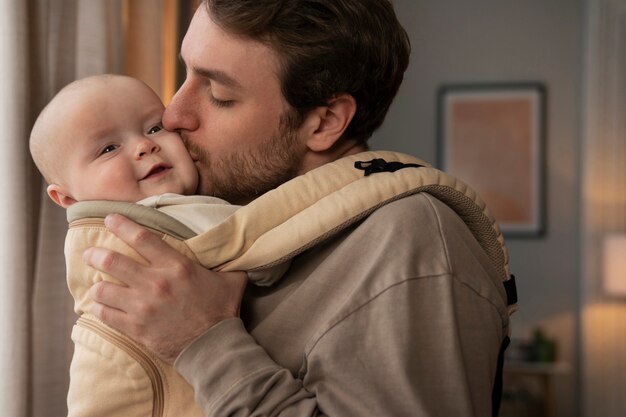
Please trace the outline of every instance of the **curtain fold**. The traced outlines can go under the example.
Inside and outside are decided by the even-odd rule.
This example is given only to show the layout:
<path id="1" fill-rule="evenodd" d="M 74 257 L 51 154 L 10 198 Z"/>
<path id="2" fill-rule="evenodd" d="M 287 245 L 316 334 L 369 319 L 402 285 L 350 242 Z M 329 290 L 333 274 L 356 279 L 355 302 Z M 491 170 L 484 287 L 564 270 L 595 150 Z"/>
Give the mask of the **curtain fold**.
<path id="1" fill-rule="evenodd" d="M 45 184 L 39 179 L 38 189 L 39 205 L 35 267 L 33 278 L 32 305 L 32 329 L 31 416 L 67 416 L 67 408 L 65 399 L 68 383 L 69 336 L 71 315 L 64 276 L 65 272 L 63 260 L 63 239 L 66 229 L 63 210 L 54 206 L 45 196 Z M 32 108 L 33 116 L 37 114 L 58 89 L 72 80 L 74 75 L 75 58 L 77 7 L 77 0 L 52 0 L 34 2 L 30 39 L 36 53 L 31 56 L 33 70 L 31 85 L 34 90 Z"/>
<path id="2" fill-rule="evenodd" d="M 3 87 L 3 95 L 10 99 L 0 100 L 0 122 L 3 132 L 2 143 L 4 147 L 0 155 L 0 188 L 5 199 L 0 207 L 0 264 L 2 271 L 0 282 L 0 332 L 5 340 L 0 346 L 0 401 L 4 415 L 19 417 L 26 416 L 28 412 L 29 326 L 29 296 L 32 270 L 31 263 L 32 228 L 30 223 L 32 206 L 29 184 L 33 173 L 28 168 L 30 158 L 24 142 L 29 126 L 28 108 L 29 104 L 28 75 L 28 46 L 27 3 L 8 0 L 0 0 L 0 5 L 4 12 L 0 14 L 0 64 L 0 82 Z"/>
<path id="3" fill-rule="evenodd" d="M 585 88 L 584 131 L 582 145 L 582 184 L 583 224 L 581 240 L 582 244 L 581 327 L 582 356 L 581 360 L 583 416 L 595 416 L 614 417 L 623 416 L 626 403 L 622 388 L 626 383 L 626 304 L 621 300 L 612 299 L 602 290 L 602 243 L 606 234 L 618 232 L 626 233 L 626 120 L 625 115 L 626 105 L 626 0 L 589 0 L 588 4 L 587 45 Z"/>

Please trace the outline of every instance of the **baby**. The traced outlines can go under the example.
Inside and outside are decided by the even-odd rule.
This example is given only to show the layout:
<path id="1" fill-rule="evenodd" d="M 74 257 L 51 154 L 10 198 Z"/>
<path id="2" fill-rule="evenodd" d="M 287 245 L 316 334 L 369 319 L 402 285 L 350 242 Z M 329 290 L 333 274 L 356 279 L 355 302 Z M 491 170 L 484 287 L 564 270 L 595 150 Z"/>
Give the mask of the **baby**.
<path id="1" fill-rule="evenodd" d="M 146 85 L 138 80 L 126 76 L 104 75 L 85 78 L 70 84 L 58 93 L 39 116 L 32 131 L 30 142 L 30 148 L 34 161 L 48 183 L 47 193 L 55 203 L 66 208 L 78 201 L 91 200 L 139 201 L 150 196 L 166 193 L 194 194 L 198 181 L 198 174 L 193 162 L 177 133 L 165 131 L 160 123 L 164 108 L 157 95 Z"/>
<path id="2" fill-rule="evenodd" d="M 164 107 L 158 96 L 143 82 L 129 77 L 116 75 L 99 75 L 75 81 L 61 90 L 41 112 L 31 132 L 30 148 L 33 159 L 48 184 L 47 193 L 56 204 L 70 210 L 78 207 L 77 202 L 97 200 L 96 204 L 110 204 L 101 200 L 135 203 L 158 209 L 198 234 L 216 225 L 239 208 L 217 198 L 193 195 L 198 184 L 198 172 L 179 135 L 165 130 L 161 121 Z M 65 245 L 69 287 L 75 301 L 75 311 L 81 316 L 71 334 L 75 345 L 70 374 L 68 402 L 69 417 L 120 415 L 128 416 L 165 415 L 156 411 L 165 404 L 175 414 L 201 417 L 202 413 L 193 401 L 193 391 L 171 368 L 155 359 L 135 342 L 98 322 L 89 313 L 88 287 L 102 276 L 85 266 L 80 259 L 81 250 L 76 243 L 88 240 L 70 231 Z M 287 264 L 269 269 L 264 273 L 282 275 Z M 159 394 L 158 387 L 170 387 L 164 391 Z M 115 244 L 98 240 L 99 245 Z M 155 368 L 159 372 L 146 372 Z"/>

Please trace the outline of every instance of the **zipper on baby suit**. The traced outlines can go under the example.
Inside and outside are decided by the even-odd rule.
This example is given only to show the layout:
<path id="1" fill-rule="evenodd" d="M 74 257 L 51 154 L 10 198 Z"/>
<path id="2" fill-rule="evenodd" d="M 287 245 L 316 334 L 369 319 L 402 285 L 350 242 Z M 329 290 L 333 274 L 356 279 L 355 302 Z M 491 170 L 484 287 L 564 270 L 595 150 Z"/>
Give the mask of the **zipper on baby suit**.
<path id="1" fill-rule="evenodd" d="M 97 334 L 101 337 L 126 353 L 139 363 L 148 376 L 151 382 L 153 393 L 153 398 L 152 417 L 162 417 L 164 412 L 164 384 L 158 367 L 153 358 L 140 348 L 131 342 L 124 336 L 107 327 L 101 322 L 93 318 L 81 316 L 75 324 Z"/>
<path id="2" fill-rule="evenodd" d="M 69 228 L 77 227 L 81 226 L 100 227 L 105 227 L 103 222 L 102 219 L 96 220 L 98 219 L 90 218 L 81 218 L 83 219 L 78 219 L 74 220 L 69 224 Z"/>
<path id="3" fill-rule="evenodd" d="M 107 228 L 104 225 L 103 219 L 99 218 L 81 218 L 72 221 L 68 226 L 69 229 L 80 227 L 88 227 Z M 156 233 L 163 237 L 164 232 L 158 230 L 152 227 L 141 225 L 146 229 Z"/>

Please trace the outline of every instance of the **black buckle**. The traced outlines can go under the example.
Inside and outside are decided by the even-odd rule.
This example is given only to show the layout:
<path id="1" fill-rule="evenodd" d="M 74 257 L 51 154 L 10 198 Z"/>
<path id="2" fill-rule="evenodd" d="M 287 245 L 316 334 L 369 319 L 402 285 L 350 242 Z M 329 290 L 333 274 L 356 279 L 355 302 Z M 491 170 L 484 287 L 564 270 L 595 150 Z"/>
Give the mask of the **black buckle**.
<path id="1" fill-rule="evenodd" d="M 512 305 L 517 303 L 518 299 L 515 280 L 515 276 L 511 274 L 510 279 L 506 281 L 503 282 L 505 289 L 507 297 L 507 305 Z"/>
<path id="2" fill-rule="evenodd" d="M 417 164 L 407 164 L 400 162 L 388 162 L 381 158 L 377 158 L 370 161 L 358 161 L 354 163 L 355 168 L 361 170 L 365 171 L 364 175 L 367 176 L 374 173 L 385 172 L 394 172 L 401 169 L 411 167 L 423 167 L 423 165 Z"/>

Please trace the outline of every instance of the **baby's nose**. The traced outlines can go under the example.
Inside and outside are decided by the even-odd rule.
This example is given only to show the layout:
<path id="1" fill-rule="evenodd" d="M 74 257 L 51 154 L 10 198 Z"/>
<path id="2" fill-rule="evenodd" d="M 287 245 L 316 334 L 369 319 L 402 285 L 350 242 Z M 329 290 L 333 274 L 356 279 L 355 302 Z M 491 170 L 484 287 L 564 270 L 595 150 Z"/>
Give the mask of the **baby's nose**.
<path id="1" fill-rule="evenodd" d="M 159 151 L 160 149 L 158 145 L 154 142 L 149 139 L 145 138 L 145 139 L 139 141 L 137 145 L 135 154 L 137 159 L 139 159 L 145 156 Z"/>

